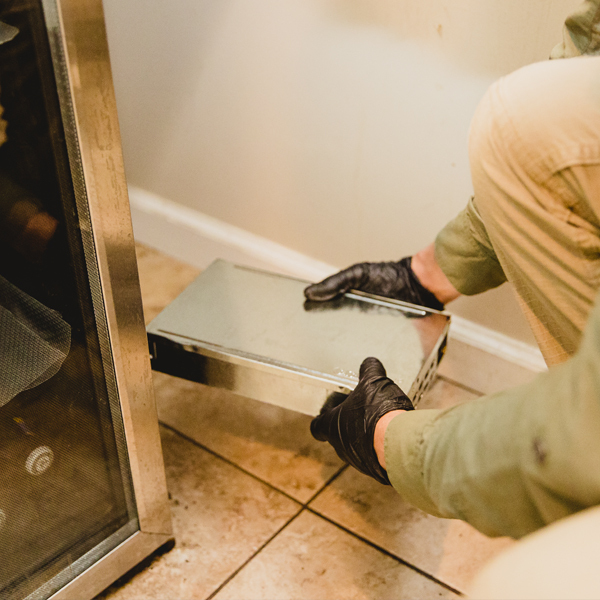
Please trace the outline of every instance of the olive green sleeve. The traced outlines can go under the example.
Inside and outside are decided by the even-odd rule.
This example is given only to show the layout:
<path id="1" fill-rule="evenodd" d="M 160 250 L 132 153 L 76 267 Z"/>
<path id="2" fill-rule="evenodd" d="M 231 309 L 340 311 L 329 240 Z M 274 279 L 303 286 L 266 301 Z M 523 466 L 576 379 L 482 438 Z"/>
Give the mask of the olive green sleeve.
<path id="1" fill-rule="evenodd" d="M 437 236 L 435 242 L 435 256 L 438 264 L 448 279 L 461 294 L 468 295 L 474 295 L 498 286 L 506 281 L 506 277 L 494 251 L 481 217 L 477 210 L 475 200 L 471 199 L 465 209 L 453 220 L 446 225 Z"/>
<path id="2" fill-rule="evenodd" d="M 386 433 L 385 454 L 389 477 L 393 485 L 405 499 L 427 512 L 438 516 L 462 519 L 489 536 L 507 535 L 518 538 L 564 516 L 600 503 L 600 349 L 600 306 L 598 300 L 589 320 L 579 351 L 569 361 L 542 374 L 529 384 L 446 410 L 418 410 L 397 416 L 390 424 Z"/>
<path id="3" fill-rule="evenodd" d="M 551 59 L 562 58 L 566 58 L 583 55 L 595 55 L 600 54 L 600 0 L 585 0 L 566 20 L 563 29 L 563 41 L 555 46 L 552 50 L 550 57 Z"/>

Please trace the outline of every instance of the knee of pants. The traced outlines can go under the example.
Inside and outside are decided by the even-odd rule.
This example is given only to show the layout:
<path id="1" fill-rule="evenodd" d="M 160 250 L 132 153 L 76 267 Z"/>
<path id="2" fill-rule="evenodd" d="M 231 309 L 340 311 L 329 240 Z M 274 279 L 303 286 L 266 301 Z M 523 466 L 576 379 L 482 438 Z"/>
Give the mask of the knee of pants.
<path id="1" fill-rule="evenodd" d="M 576 164 L 589 164 L 600 159 L 600 57 L 579 57 L 531 64 L 500 79 L 491 86 L 482 99 L 473 118 L 469 135 L 469 156 L 477 206 L 484 218 L 490 203 L 506 202 L 543 185 L 558 171 Z M 502 193 L 487 193 L 499 189 Z"/>
<path id="2" fill-rule="evenodd" d="M 496 193 L 497 189 L 504 190 L 511 187 L 511 179 L 516 178 L 516 170 L 526 170 L 528 166 L 526 158 L 536 152 L 536 148 L 527 145 L 527 141 L 540 136 L 534 130 L 539 125 L 526 116 L 534 108 L 529 106 L 536 103 L 536 95 L 531 93 L 529 82 L 518 71 L 495 82 L 487 91 L 480 102 L 472 120 L 469 133 L 469 157 L 476 205 L 485 221 L 489 209 L 493 209 L 498 202 L 510 202 L 513 196 L 509 193 Z"/>
<path id="3" fill-rule="evenodd" d="M 493 193 L 493 188 L 503 185 L 510 170 L 512 147 L 507 137 L 512 137 L 512 129 L 505 99 L 507 88 L 505 79 L 496 82 L 488 89 L 479 104 L 471 122 L 469 134 L 469 158 L 473 185 L 475 193 L 475 204 L 485 223 L 488 209 L 493 209 L 492 204 L 508 201 L 510 196 L 506 197 L 502 194 Z"/>

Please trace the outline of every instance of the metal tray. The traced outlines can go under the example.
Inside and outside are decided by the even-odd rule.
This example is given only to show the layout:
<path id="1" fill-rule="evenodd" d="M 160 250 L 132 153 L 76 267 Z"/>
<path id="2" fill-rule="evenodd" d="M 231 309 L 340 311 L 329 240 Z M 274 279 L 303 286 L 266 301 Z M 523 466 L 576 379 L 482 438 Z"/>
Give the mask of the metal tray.
<path id="1" fill-rule="evenodd" d="M 217 260 L 207 269 L 177 298 L 149 324 L 147 329 L 153 369 L 315 416 L 331 393 L 350 393 L 357 383 L 360 364 L 366 356 L 375 356 L 383 362 L 390 377 L 417 403 L 431 382 L 445 349 L 450 317 L 445 313 L 359 292 L 352 292 L 337 300 L 323 303 L 306 303 L 303 292 L 308 282 Z"/>

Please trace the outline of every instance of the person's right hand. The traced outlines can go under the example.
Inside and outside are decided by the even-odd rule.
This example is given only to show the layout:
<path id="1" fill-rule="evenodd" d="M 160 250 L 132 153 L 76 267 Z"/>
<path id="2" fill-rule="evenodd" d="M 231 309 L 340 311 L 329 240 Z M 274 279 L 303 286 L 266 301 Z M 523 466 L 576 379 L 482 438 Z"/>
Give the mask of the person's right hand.
<path id="1" fill-rule="evenodd" d="M 311 421 L 310 430 L 316 440 L 329 442 L 333 447 L 340 458 L 361 472 L 372 477 L 384 485 L 391 485 L 385 469 L 384 469 L 375 446 L 375 434 L 379 420 L 390 412 L 409 411 L 414 409 L 413 404 L 405 393 L 387 376 L 385 368 L 377 358 L 370 357 L 364 360 L 360 366 L 359 381 L 354 390 L 345 398 L 340 394 L 329 399 L 322 408 L 319 415 Z"/>
<path id="2" fill-rule="evenodd" d="M 327 278 L 319 283 L 308 286 L 304 291 L 306 298 L 310 301 L 327 301 L 335 298 L 353 289 L 377 295 L 391 298 L 438 310 L 443 310 L 444 306 L 435 296 L 421 284 L 411 268 L 412 257 L 407 257 L 397 262 L 361 263 L 354 265 Z"/>

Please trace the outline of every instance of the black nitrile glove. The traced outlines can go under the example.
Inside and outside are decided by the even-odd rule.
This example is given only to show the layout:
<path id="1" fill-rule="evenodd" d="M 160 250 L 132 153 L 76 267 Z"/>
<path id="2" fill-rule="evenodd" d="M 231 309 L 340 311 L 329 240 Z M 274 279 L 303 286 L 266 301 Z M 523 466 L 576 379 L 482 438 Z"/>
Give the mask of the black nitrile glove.
<path id="1" fill-rule="evenodd" d="M 304 291 L 306 298 L 310 301 L 325 301 L 330 300 L 347 292 L 352 289 L 387 297 L 438 310 L 443 310 L 444 306 L 435 296 L 421 284 L 411 268 L 412 257 L 406 257 L 398 262 L 366 263 L 359 263 L 327 278 L 319 283 L 308 286 Z"/>
<path id="2" fill-rule="evenodd" d="M 410 400 L 394 382 L 386 376 L 386 370 L 377 358 L 366 358 L 361 365 L 358 386 L 346 397 L 338 394 L 337 400 L 328 401 L 321 410 L 321 414 L 313 419 L 310 426 L 313 437 L 321 441 L 328 441 L 334 448 L 339 457 L 363 473 L 372 477 L 382 484 L 391 485 L 386 472 L 379 463 L 374 447 L 374 435 L 377 422 L 386 413 L 396 410 L 414 410 Z"/>

